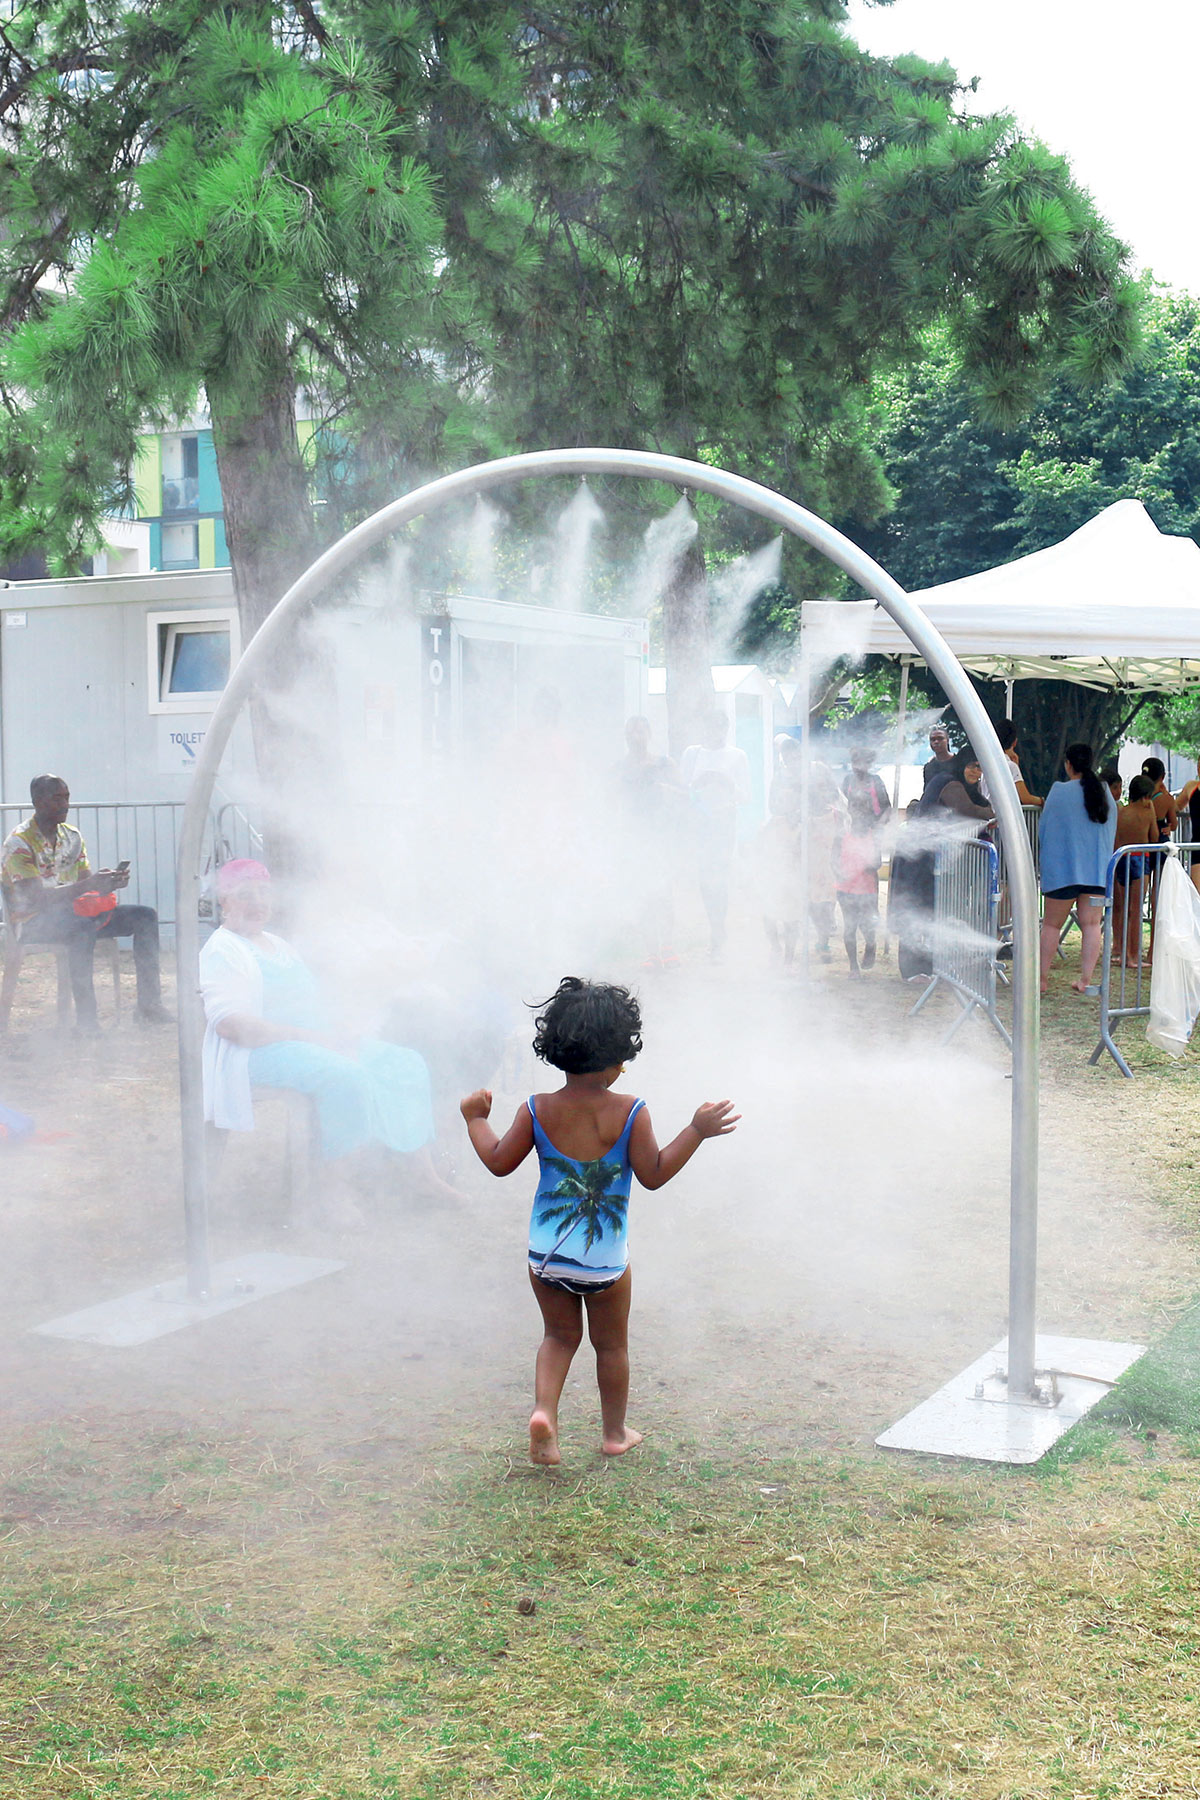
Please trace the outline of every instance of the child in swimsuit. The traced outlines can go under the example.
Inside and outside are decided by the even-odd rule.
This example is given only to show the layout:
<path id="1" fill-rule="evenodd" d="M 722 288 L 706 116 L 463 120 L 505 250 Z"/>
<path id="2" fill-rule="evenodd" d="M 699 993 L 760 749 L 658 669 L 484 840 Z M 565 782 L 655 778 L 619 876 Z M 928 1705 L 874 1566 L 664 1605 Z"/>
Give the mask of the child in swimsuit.
<path id="1" fill-rule="evenodd" d="M 534 1409 L 530 1421 L 530 1458 L 541 1465 L 559 1464 L 557 1410 L 566 1376 L 581 1339 L 584 1309 L 596 1357 L 604 1455 L 621 1455 L 642 1440 L 626 1423 L 629 1376 L 627 1330 L 631 1291 L 626 1226 L 632 1175 L 647 1189 L 659 1189 L 684 1167 L 703 1139 L 732 1133 L 739 1117 L 729 1101 L 702 1104 L 676 1138 L 660 1151 L 643 1101 L 610 1092 L 626 1064 L 641 1048 L 639 1004 L 626 988 L 566 977 L 536 1020 L 535 1053 L 567 1076 L 561 1090 L 529 1097 L 502 1139 L 489 1124 L 492 1093 L 480 1089 L 460 1102 L 472 1144 L 483 1165 L 498 1177 L 512 1173 L 536 1147 L 541 1170 L 530 1223 L 529 1275 L 546 1331 L 536 1360 Z"/>

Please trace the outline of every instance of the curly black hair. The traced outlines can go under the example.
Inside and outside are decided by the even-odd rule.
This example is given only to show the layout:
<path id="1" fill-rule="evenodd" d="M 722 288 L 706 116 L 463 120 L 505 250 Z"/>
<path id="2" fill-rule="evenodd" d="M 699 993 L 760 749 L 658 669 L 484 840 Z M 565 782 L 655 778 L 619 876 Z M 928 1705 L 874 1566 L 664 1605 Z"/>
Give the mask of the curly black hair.
<path id="1" fill-rule="evenodd" d="M 565 977 L 549 1000 L 537 1004 L 543 1009 L 537 1015 L 533 1050 L 540 1059 L 570 1075 L 597 1072 L 631 1060 L 642 1048 L 640 1008 L 636 999 L 626 987 L 605 983 L 595 983 L 576 977 Z"/>

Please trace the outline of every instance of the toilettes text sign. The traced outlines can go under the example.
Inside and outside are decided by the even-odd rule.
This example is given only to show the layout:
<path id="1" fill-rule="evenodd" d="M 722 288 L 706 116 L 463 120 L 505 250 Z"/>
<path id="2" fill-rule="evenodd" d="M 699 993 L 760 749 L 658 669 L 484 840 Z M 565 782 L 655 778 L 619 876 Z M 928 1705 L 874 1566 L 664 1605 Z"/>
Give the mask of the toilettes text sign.
<path id="1" fill-rule="evenodd" d="M 193 717 L 176 715 L 158 717 L 157 748 L 157 769 L 159 774 L 188 774 L 194 769 L 207 733 L 209 719 L 203 715 Z"/>
<path id="2" fill-rule="evenodd" d="M 439 760 L 449 749 L 451 724 L 451 621 L 447 615 L 432 615 L 422 620 L 422 723 L 426 758 L 431 761 Z"/>

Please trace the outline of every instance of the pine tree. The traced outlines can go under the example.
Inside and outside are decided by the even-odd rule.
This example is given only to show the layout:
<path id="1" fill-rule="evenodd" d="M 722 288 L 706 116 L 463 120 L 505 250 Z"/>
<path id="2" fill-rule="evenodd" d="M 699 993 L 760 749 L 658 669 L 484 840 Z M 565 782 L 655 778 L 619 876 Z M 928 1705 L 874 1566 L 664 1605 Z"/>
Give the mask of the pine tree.
<path id="1" fill-rule="evenodd" d="M 442 195 L 449 265 L 467 305 L 464 327 L 447 342 L 449 362 L 465 385 L 486 382 L 493 432 L 515 449 L 596 442 L 660 448 L 762 478 L 822 514 L 873 522 L 885 511 L 888 491 L 865 429 L 864 404 L 872 372 L 920 357 L 923 331 L 940 319 L 980 416 L 994 424 L 1013 423 L 1055 373 L 1086 384 L 1122 368 L 1136 342 L 1138 291 L 1124 271 L 1124 254 L 1060 159 L 1020 137 L 1007 117 L 978 117 L 949 67 L 868 57 L 847 37 L 837 0 L 763 4 L 758 0 L 641 0 L 619 5 L 421 7 L 431 45 L 427 155 Z M 703 583 L 689 568 L 672 588 L 668 622 L 678 645 L 669 662 L 707 669 Z M 362 4 L 344 14 L 384 65 L 406 74 L 404 51 L 389 48 L 390 6 Z M 828 566 L 789 546 L 788 585 L 796 596 L 831 587 Z M 603 500 L 617 514 L 631 502 L 628 488 Z M 688 709 L 702 698 L 693 673 Z"/>
<path id="2" fill-rule="evenodd" d="M 123 119 L 124 192 L 96 210 L 86 254 L 72 274 L 72 293 L 19 335 L 10 358 L 16 381 L 39 397 L 53 426 L 76 431 L 112 483 L 112 465 L 128 458 L 134 433 L 145 414 L 183 410 L 202 388 L 212 418 L 235 581 L 246 629 L 251 630 L 319 548 L 310 481 L 297 441 L 294 406 L 299 385 L 319 382 L 334 406 L 348 376 L 394 390 L 397 367 L 418 359 L 433 335 L 429 309 L 438 225 L 428 170 L 397 152 L 394 107 L 353 46 L 334 45 L 316 20 L 302 20 L 297 9 L 257 5 L 209 7 L 155 6 L 154 54 L 147 56 L 142 10 L 130 7 L 114 20 L 106 46 L 114 84 L 136 98 Z M 65 123 L 67 148 L 82 156 L 107 119 L 108 91 L 106 84 L 80 94 Z M 54 154 L 45 140 L 59 125 L 52 107 L 39 134 L 41 153 Z"/>
<path id="3" fill-rule="evenodd" d="M 212 413 L 239 601 L 252 627 L 321 539 L 433 468 L 504 450 L 601 442 L 661 448 L 757 474 L 825 515 L 877 516 L 887 492 L 863 425 L 870 376 L 920 355 L 922 330 L 940 318 L 979 411 L 1000 424 L 1015 420 L 1056 372 L 1087 383 L 1122 368 L 1136 339 L 1138 295 L 1118 245 L 1062 162 L 998 117 L 978 117 L 949 67 L 868 57 L 846 36 L 840 0 L 567 1 L 553 9 L 503 0 L 343 0 L 342 5 L 29 0 L 0 40 L 0 115 L 11 128 L 1 174 L 3 316 L 43 312 L 14 343 L 6 381 L 39 401 L 37 440 L 56 449 L 54 469 L 34 454 L 18 408 L 0 448 L 0 486 L 34 527 L 77 552 L 120 479 L 138 421 L 205 388 Z M 338 432 L 321 526 L 294 433 L 299 385 L 318 390 Z M 695 668 L 705 667 L 702 588 L 690 582 L 678 620 Z M 42 308 L 37 281 L 69 270 L 70 295 Z M 812 581 L 794 555 L 793 587 Z"/>

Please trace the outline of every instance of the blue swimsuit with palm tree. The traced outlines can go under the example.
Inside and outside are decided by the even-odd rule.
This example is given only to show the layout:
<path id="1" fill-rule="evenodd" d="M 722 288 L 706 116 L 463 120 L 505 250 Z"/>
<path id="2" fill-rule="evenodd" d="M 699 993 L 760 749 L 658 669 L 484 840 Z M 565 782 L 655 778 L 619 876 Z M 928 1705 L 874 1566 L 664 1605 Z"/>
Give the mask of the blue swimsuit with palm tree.
<path id="1" fill-rule="evenodd" d="M 633 1120 L 645 1103 L 638 1098 L 631 1108 L 620 1136 L 607 1153 L 598 1159 L 583 1161 L 562 1155 L 550 1141 L 538 1120 L 534 1095 L 528 1100 L 540 1168 L 539 1181 L 532 1208 L 529 1241 L 529 1267 L 541 1280 L 570 1293 L 584 1294 L 609 1288 L 621 1277 L 628 1263 L 627 1214 L 632 1175 L 628 1149 Z"/>

